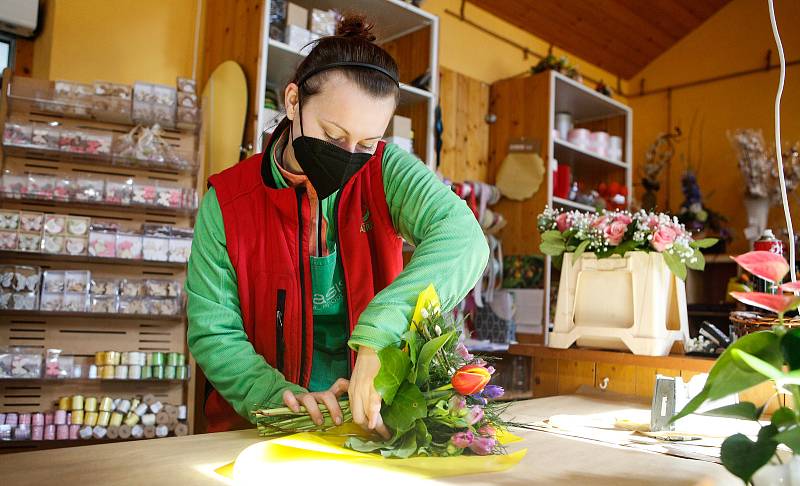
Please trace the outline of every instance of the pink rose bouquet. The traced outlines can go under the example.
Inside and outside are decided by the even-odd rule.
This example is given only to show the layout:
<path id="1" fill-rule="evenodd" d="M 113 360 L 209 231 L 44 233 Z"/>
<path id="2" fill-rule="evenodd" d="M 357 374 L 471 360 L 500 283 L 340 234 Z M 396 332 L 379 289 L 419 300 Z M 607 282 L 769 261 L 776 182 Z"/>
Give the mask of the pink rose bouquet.
<path id="1" fill-rule="evenodd" d="M 672 272 L 680 278 L 685 279 L 688 268 L 699 270 L 704 269 L 705 261 L 700 250 L 714 245 L 717 240 L 712 238 L 695 241 L 689 233 L 676 217 L 661 213 L 649 213 L 643 210 L 635 213 L 624 211 L 602 211 L 595 213 L 576 211 L 564 211 L 547 207 L 538 218 L 538 226 L 542 239 L 540 250 L 545 254 L 557 258 L 556 263 L 560 265 L 560 259 L 564 253 L 571 252 L 575 262 L 586 251 L 592 252 L 599 258 L 606 258 L 616 255 L 623 256 L 630 251 L 659 252 Z"/>

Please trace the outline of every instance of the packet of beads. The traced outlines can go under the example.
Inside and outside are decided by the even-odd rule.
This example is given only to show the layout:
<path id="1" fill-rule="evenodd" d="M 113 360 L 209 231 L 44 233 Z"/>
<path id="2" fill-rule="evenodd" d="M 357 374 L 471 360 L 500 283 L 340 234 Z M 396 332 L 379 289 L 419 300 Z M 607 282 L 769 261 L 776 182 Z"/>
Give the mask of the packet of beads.
<path id="1" fill-rule="evenodd" d="M 44 272 L 42 280 L 42 293 L 63 293 L 65 289 L 65 271 L 48 270 Z"/>
<path id="2" fill-rule="evenodd" d="M 19 232 L 17 239 L 17 250 L 25 252 L 40 252 L 41 250 L 42 236 L 41 232 L 37 233 L 25 233 Z"/>
<path id="3" fill-rule="evenodd" d="M 11 309 L 16 310 L 34 310 L 38 308 L 38 302 L 39 294 L 34 292 L 16 292 L 11 297 Z"/>
<path id="4" fill-rule="evenodd" d="M 144 283 L 145 296 L 154 297 L 179 297 L 181 294 L 181 290 L 182 286 L 180 280 L 166 279 L 147 279 Z"/>
<path id="5" fill-rule="evenodd" d="M 115 136 L 112 146 L 112 151 L 114 158 L 114 163 L 117 165 L 130 165 L 134 162 L 130 160 L 135 158 L 136 147 L 139 133 L 142 129 L 142 127 L 137 125 L 127 133 Z"/>
<path id="6" fill-rule="evenodd" d="M 39 292 L 39 284 L 41 277 L 41 269 L 37 267 L 17 265 L 5 265 L 0 268 L 0 288 L 6 289 L 15 292 Z"/>
<path id="7" fill-rule="evenodd" d="M 46 312 L 58 312 L 63 310 L 63 293 L 51 293 L 43 292 L 41 295 L 40 310 Z"/>
<path id="8" fill-rule="evenodd" d="M 177 315 L 181 309 L 180 302 L 181 302 L 179 298 L 147 298 L 146 303 L 147 313 L 154 315 Z"/>
<path id="9" fill-rule="evenodd" d="M 63 310 L 67 312 L 84 312 L 87 310 L 88 302 L 88 295 L 84 293 L 65 293 L 63 299 Z"/>
<path id="10" fill-rule="evenodd" d="M 115 278 L 105 277 L 98 277 L 94 276 L 91 281 L 90 289 L 90 293 L 94 295 L 113 296 L 119 295 L 120 287 L 120 280 Z"/>
<path id="11" fill-rule="evenodd" d="M 176 82 L 177 88 L 179 92 L 188 93 L 197 93 L 196 85 L 196 81 L 194 79 L 185 77 L 177 77 Z"/>
<path id="12" fill-rule="evenodd" d="M 73 199 L 74 195 L 74 186 L 71 177 L 58 175 L 56 176 L 53 194 L 53 199 L 57 201 L 69 201 Z"/>
<path id="13" fill-rule="evenodd" d="M 69 215 L 66 219 L 66 231 L 68 235 L 75 236 L 86 236 L 89 230 L 90 222 L 90 217 L 74 216 Z"/>
<path id="14" fill-rule="evenodd" d="M 8 146 L 27 147 L 31 144 L 32 132 L 32 125 L 22 122 L 14 122 L 10 121 L 5 124 L 3 138 L 3 144 Z"/>
<path id="15" fill-rule="evenodd" d="M 65 228 L 66 224 L 67 216 L 60 214 L 45 214 L 43 227 L 46 234 L 61 234 L 65 232 Z"/>
<path id="16" fill-rule="evenodd" d="M 25 348 L 12 347 L 10 348 L 0 348 L 0 378 L 27 379 L 41 378 L 42 356 L 41 352 L 32 351 Z"/>
<path id="17" fill-rule="evenodd" d="M 95 313 L 116 313 L 118 310 L 118 297 L 115 295 L 90 295 L 89 311 Z"/>
<path id="18" fill-rule="evenodd" d="M 18 210 L 0 210 L 0 230 L 12 230 L 16 231 L 19 227 L 20 213 Z"/>
<path id="19" fill-rule="evenodd" d="M 120 284 L 119 291 L 120 296 L 127 297 L 137 297 L 145 295 L 145 281 L 140 279 L 123 279 Z"/>
<path id="20" fill-rule="evenodd" d="M 46 124 L 34 124 L 32 128 L 31 146 L 39 150 L 57 151 L 60 149 L 60 129 Z"/>
<path id="21" fill-rule="evenodd" d="M 90 271 L 76 270 L 64 271 L 64 286 L 65 292 L 72 293 L 87 293 L 89 289 L 89 285 L 91 280 L 91 275 Z"/>
<path id="22" fill-rule="evenodd" d="M 142 128 L 138 135 L 137 143 L 135 153 L 135 157 L 140 160 L 159 163 L 164 163 L 165 159 L 165 155 L 168 151 L 168 145 L 161 136 L 162 130 L 158 123 L 149 128 Z"/>
<path id="23" fill-rule="evenodd" d="M 183 191 L 183 199 L 182 206 L 184 209 L 193 211 L 197 209 L 198 203 L 198 198 L 197 191 L 193 188 L 184 188 Z"/>
<path id="24" fill-rule="evenodd" d="M 20 231 L 24 232 L 39 233 L 43 230 L 44 214 L 40 212 L 21 211 L 20 214 Z"/>
<path id="25" fill-rule="evenodd" d="M 148 223 L 142 225 L 143 237 L 142 236 L 143 259 L 154 261 L 168 261 L 170 242 L 170 236 L 172 228 L 170 225 L 161 225 Z"/>
<path id="26" fill-rule="evenodd" d="M 145 181 L 135 181 L 132 188 L 131 204 L 145 206 L 156 206 L 158 194 L 157 191 L 157 186 L 155 182 Z"/>
<path id="27" fill-rule="evenodd" d="M 119 297 L 118 309 L 120 314 L 139 314 L 141 315 L 149 313 L 147 306 L 147 299 L 142 297 Z"/>
<path id="28" fill-rule="evenodd" d="M 42 238 L 42 252 L 49 254 L 61 254 L 65 253 L 65 249 L 66 241 L 65 237 L 61 235 L 55 235 L 45 234 Z"/>
<path id="29" fill-rule="evenodd" d="M 97 131 L 77 130 L 62 130 L 59 142 L 59 147 L 61 151 L 79 154 L 91 157 L 95 156 L 100 157 L 109 155 L 111 151 L 112 136 L 107 133 Z"/>
<path id="30" fill-rule="evenodd" d="M 65 253 L 71 255 L 88 255 L 88 238 L 84 237 L 65 237 Z"/>
<path id="31" fill-rule="evenodd" d="M 90 227 L 88 253 L 92 256 L 112 258 L 116 256 L 116 236 L 118 229 L 117 223 L 93 222 Z"/>
<path id="32" fill-rule="evenodd" d="M 106 203 L 118 205 L 130 205 L 133 191 L 133 179 L 129 178 L 110 178 L 106 180 L 105 191 L 105 197 L 104 199 Z"/>
<path id="33" fill-rule="evenodd" d="M 59 103 L 58 107 L 53 106 L 55 111 L 71 116 L 79 118 L 86 118 L 90 117 L 91 100 L 93 89 L 91 85 L 68 81 L 59 80 L 55 82 L 54 93 L 54 97 Z"/>
<path id="34" fill-rule="evenodd" d="M 18 174 L 8 169 L 3 171 L 2 182 L 2 189 L 3 195 L 7 198 L 20 199 L 27 194 L 28 178 L 26 174 Z"/>
<path id="35" fill-rule="evenodd" d="M 155 206 L 177 209 L 182 208 L 184 201 L 184 194 L 183 189 L 180 185 L 163 182 L 159 182 L 156 186 L 156 193 Z"/>
<path id="36" fill-rule="evenodd" d="M 116 249 L 116 257 L 126 259 L 142 259 L 142 235 L 137 232 L 117 232 Z"/>
<path id="37" fill-rule="evenodd" d="M 61 349 L 47 349 L 45 356 L 45 370 L 44 377 L 50 379 L 62 379 L 71 377 L 74 364 L 74 357 L 64 355 Z"/>
<path id="38" fill-rule="evenodd" d="M 18 234 L 16 230 L 0 230 L 0 250 L 16 250 L 18 242 Z"/>
<path id="39" fill-rule="evenodd" d="M 26 197 L 47 200 L 52 200 L 54 195 L 55 180 L 55 176 L 46 174 L 40 174 L 28 173 Z"/>
<path id="40" fill-rule="evenodd" d="M 120 84 L 103 81 L 95 81 L 94 85 L 93 112 L 96 118 L 101 120 L 127 124 L 131 123 L 132 87 L 129 85 Z"/>
<path id="41" fill-rule="evenodd" d="M 169 243 L 169 262 L 179 262 L 183 263 L 188 262 L 191 250 L 193 232 L 193 228 L 184 228 L 172 227 Z"/>
<path id="42" fill-rule="evenodd" d="M 90 175 L 82 175 L 76 178 L 74 184 L 75 188 L 74 195 L 74 200 L 81 202 L 102 202 L 104 196 L 105 180 L 99 177 Z"/>

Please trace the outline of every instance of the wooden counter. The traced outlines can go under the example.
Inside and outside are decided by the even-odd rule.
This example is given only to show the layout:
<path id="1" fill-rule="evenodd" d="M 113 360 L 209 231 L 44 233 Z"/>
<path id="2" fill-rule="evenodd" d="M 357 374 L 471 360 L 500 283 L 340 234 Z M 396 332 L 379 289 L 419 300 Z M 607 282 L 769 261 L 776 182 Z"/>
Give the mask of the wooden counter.
<path id="1" fill-rule="evenodd" d="M 60 484 L 82 485 L 163 484 L 231 484 L 212 470 L 235 459 L 239 452 L 260 440 L 255 430 L 240 431 L 91 446 L 7 455 L 0 462 L 0 477 L 5 485 L 46 484 L 56 481 Z M 553 484 L 633 485 L 643 484 L 671 486 L 705 484 L 740 484 L 718 464 L 685 459 L 535 431 L 514 431 L 525 440 L 510 446 L 510 450 L 529 449 L 521 464 L 506 472 L 439 479 L 434 482 L 411 478 L 403 484 L 423 483 L 460 486 Z M 517 421 L 529 423 L 556 414 L 590 414 L 630 408 L 648 408 L 641 404 L 608 396 L 604 397 L 571 395 L 516 402 L 507 413 Z M 264 478 L 264 484 L 315 484 L 312 475 L 324 475 L 326 466 L 321 462 L 298 470 L 295 478 Z M 318 484 L 375 485 L 375 474 L 366 474 L 354 466 L 352 474 L 330 475 Z"/>

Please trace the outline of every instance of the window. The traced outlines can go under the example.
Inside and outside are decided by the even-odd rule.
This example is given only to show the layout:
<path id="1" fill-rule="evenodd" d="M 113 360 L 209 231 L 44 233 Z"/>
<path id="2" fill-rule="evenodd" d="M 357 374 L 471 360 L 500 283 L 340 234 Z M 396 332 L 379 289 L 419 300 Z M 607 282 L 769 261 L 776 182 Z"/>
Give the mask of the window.
<path id="1" fill-rule="evenodd" d="M 7 67 L 14 68 L 14 60 L 13 58 L 15 43 L 13 38 L 0 33 L 0 72 Z"/>

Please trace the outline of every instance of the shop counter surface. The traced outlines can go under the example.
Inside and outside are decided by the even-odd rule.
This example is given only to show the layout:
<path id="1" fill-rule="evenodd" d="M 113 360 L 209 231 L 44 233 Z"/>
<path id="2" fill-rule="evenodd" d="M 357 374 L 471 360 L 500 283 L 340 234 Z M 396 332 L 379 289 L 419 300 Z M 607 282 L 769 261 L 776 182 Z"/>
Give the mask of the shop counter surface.
<path id="1" fill-rule="evenodd" d="M 0 483 L 12 485 L 45 484 L 55 481 L 59 484 L 89 485 L 152 484 L 233 484 L 230 480 L 216 474 L 215 469 L 234 460 L 241 451 L 260 440 L 255 429 L 189 436 L 76 447 L 5 455 L 0 462 Z M 741 484 L 719 464 L 688 459 L 536 431 L 514 430 L 524 441 L 510 445 L 511 450 L 527 448 L 527 454 L 518 465 L 505 472 L 425 480 L 407 477 L 403 484 L 431 483 L 463 486 L 476 485 L 584 484 L 624 486 L 643 485 L 716 485 Z M 607 396 L 568 395 L 514 402 L 507 415 L 522 423 L 558 414 L 583 415 L 627 409 L 646 409 L 648 404 Z M 264 477 L 263 484 L 377 485 L 384 486 L 391 481 L 377 481 L 373 473 L 355 470 L 350 474 L 324 474 L 325 464 L 321 463 L 311 468 L 298 467 L 292 478 Z"/>

